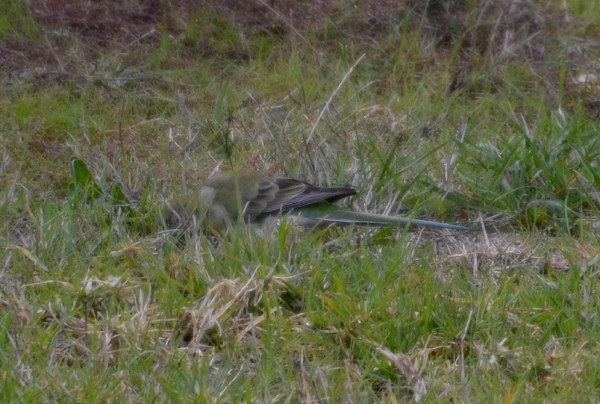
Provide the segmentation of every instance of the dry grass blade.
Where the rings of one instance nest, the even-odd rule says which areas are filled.
[[[397,370],[403,375],[412,391],[415,402],[420,402],[423,397],[427,392],[427,383],[421,374],[422,370],[418,368],[417,363],[413,364],[412,360],[406,355],[399,353],[393,353],[389,350],[385,348],[377,348],[378,352],[388,359],[389,361],[393,363]]]
[[[24,247],[16,245],[11,245],[10,247],[15,249],[19,251],[38,268],[45,272],[48,272],[49,270],[43,262],[34,255],[31,251]]]
[[[329,106],[333,99],[343,86],[345,82],[352,73],[358,64],[364,59],[366,55],[362,54],[346,73],[340,82],[337,87],[332,93],[321,110],[310,131],[307,138],[305,143],[308,144],[311,142],[314,133],[318,124],[326,111],[329,111]]]

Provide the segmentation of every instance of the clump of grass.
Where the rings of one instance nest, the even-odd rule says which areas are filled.
[[[27,38],[29,39],[40,38],[40,28],[34,19],[29,8],[24,2],[17,0],[9,0],[0,4],[0,39],[5,40]]]

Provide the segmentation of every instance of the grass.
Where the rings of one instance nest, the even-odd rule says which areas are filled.
[[[6,13],[25,17],[0,20],[3,47],[19,39],[34,50],[41,32],[53,47],[43,65],[3,73],[0,106],[0,399],[4,402],[88,401],[159,402],[194,401],[325,402],[597,402],[600,373],[595,363],[599,353],[598,208],[597,82],[576,84],[582,74],[597,75],[598,12],[586,2],[568,1],[565,10],[534,4],[533,15],[523,8],[518,31],[500,15],[463,5],[466,27],[433,11],[404,15],[392,25],[370,23],[365,10],[343,7],[308,30],[267,24],[256,31],[232,22],[214,8],[175,18],[179,31],[162,24],[139,47],[103,46],[75,33],[58,38],[18,1],[3,6]],[[323,185],[353,185],[360,193],[346,205],[361,211],[408,214],[440,221],[481,224],[482,232],[467,234],[415,229],[331,229],[300,235],[289,225],[257,232],[239,225],[219,244],[201,234],[178,242],[156,231],[156,215],[166,197],[196,188],[215,169],[261,168]],[[80,157],[92,174],[72,175],[72,155]]]

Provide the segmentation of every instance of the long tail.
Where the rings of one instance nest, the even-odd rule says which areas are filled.
[[[429,221],[418,219],[414,219],[401,216],[390,216],[339,209],[333,205],[325,205],[319,204],[320,206],[305,208],[291,212],[299,219],[302,226],[308,226],[334,224],[339,225],[353,225],[373,227],[398,226],[404,226],[408,225],[417,226],[422,226],[434,228],[443,228],[464,231],[469,231],[478,230],[475,228],[452,224]]]

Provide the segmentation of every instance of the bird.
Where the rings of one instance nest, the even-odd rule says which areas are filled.
[[[301,180],[277,176],[265,171],[254,171],[248,170],[217,173],[210,177],[198,191],[177,196],[166,202],[160,220],[163,228],[169,230],[183,230],[198,222],[213,233],[222,234],[234,223],[241,220],[248,223],[259,223],[272,216],[283,215],[294,220],[297,225],[304,227],[310,227],[334,225],[351,225],[373,227],[400,226],[413,225],[462,231],[475,230],[471,227],[416,219],[400,216],[390,216],[342,209],[332,203],[358,193],[353,187],[320,187]]]

